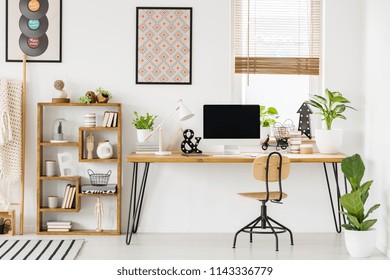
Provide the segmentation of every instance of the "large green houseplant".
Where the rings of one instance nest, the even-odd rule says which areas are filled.
[[[365,166],[359,154],[354,155],[343,159],[341,166],[343,172],[351,187],[351,192],[345,194],[340,198],[340,202],[344,209],[345,210],[340,212],[345,215],[348,222],[342,225],[345,229],[346,247],[351,256],[360,257],[368,257],[372,252],[375,247],[375,231],[371,228],[377,221],[377,219],[369,219],[369,215],[374,211],[379,208],[380,204],[376,204],[372,206],[366,211],[365,206],[373,180],[371,180],[361,183],[365,172]]]
[[[325,123],[325,129],[316,129],[315,132],[317,146],[320,152],[323,153],[331,154],[340,152],[341,146],[342,145],[343,131],[340,129],[332,129],[332,124],[335,119],[342,119],[346,120],[344,113],[346,109],[350,109],[357,110],[347,104],[351,103],[348,99],[343,96],[340,92],[336,91],[333,92],[326,88],[325,92],[325,96],[317,95],[312,96],[307,103],[312,106],[319,111],[315,113],[322,116],[322,119]]]
[[[138,142],[145,142],[145,139],[152,130],[153,130],[154,122],[157,117],[157,115],[153,115],[148,113],[145,114],[147,115],[139,115],[138,112],[134,111],[134,116],[135,116],[132,121],[132,123],[137,130],[137,136]]]

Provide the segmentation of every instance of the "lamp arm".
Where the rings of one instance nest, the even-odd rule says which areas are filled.
[[[164,123],[172,117],[180,107],[179,105],[169,116],[165,119],[151,132],[145,137],[145,140],[147,140],[158,130],[164,125]]]

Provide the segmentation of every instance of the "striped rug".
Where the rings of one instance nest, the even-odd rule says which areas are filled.
[[[84,240],[82,239],[68,239],[66,240],[0,240],[0,260],[71,260],[75,259],[77,255],[83,244]]]

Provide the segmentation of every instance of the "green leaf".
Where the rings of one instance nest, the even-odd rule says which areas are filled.
[[[380,207],[380,204],[376,204],[370,208],[364,217],[364,220],[374,211]]]
[[[356,227],[356,230],[360,230],[361,228],[361,224],[358,219],[358,218],[350,214],[345,212],[340,212],[343,214],[347,216],[350,223],[355,229]]]
[[[342,104],[338,105],[334,108],[334,110],[335,112],[340,114],[341,113],[342,113],[346,110],[346,106]]]
[[[311,98],[308,102],[310,106],[311,105],[316,108],[322,110],[320,111],[324,111],[324,109],[322,105],[316,101],[312,99]]]
[[[325,105],[326,105],[327,101],[325,98],[319,95],[314,95],[313,98],[317,100],[319,102]]]
[[[277,109],[273,107],[269,107],[268,110],[268,114],[273,115],[277,115],[278,113]]]
[[[340,95],[341,96],[336,96],[332,99],[332,103],[350,103],[350,101],[342,96]]]
[[[363,162],[359,154],[353,154],[355,155],[346,158],[342,160],[341,167],[342,170],[345,176],[348,180],[350,183],[353,191],[357,190],[358,186],[359,187],[365,171],[365,167]]]
[[[361,185],[359,188],[361,192],[361,195],[362,199],[364,205],[369,195],[369,190],[373,182],[373,180],[369,180],[371,181],[368,181]]]
[[[342,206],[346,209],[348,213],[348,217],[350,215],[354,217],[360,221],[360,222],[363,221],[364,215],[364,207],[363,203],[361,199],[361,195],[359,191],[355,191],[357,192],[348,193],[344,195],[340,198],[340,202]]]
[[[373,220],[368,220],[363,222],[362,224],[361,222],[360,229],[362,231],[366,231],[371,227],[377,222],[377,219],[371,219]]]
[[[344,115],[340,114],[335,114],[334,118],[340,118],[346,120],[346,117]]]
[[[341,226],[346,229],[349,230],[357,230],[355,227],[349,224],[342,224]]]

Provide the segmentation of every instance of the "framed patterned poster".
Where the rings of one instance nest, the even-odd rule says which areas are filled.
[[[187,85],[192,83],[192,73],[191,69],[192,63],[192,8],[183,8],[175,7],[171,8],[155,7],[137,7],[136,56],[136,84],[178,84]]]
[[[61,47],[62,41],[62,0],[6,0],[6,62],[22,62],[24,52],[27,56],[27,62],[62,62],[62,51]]]

